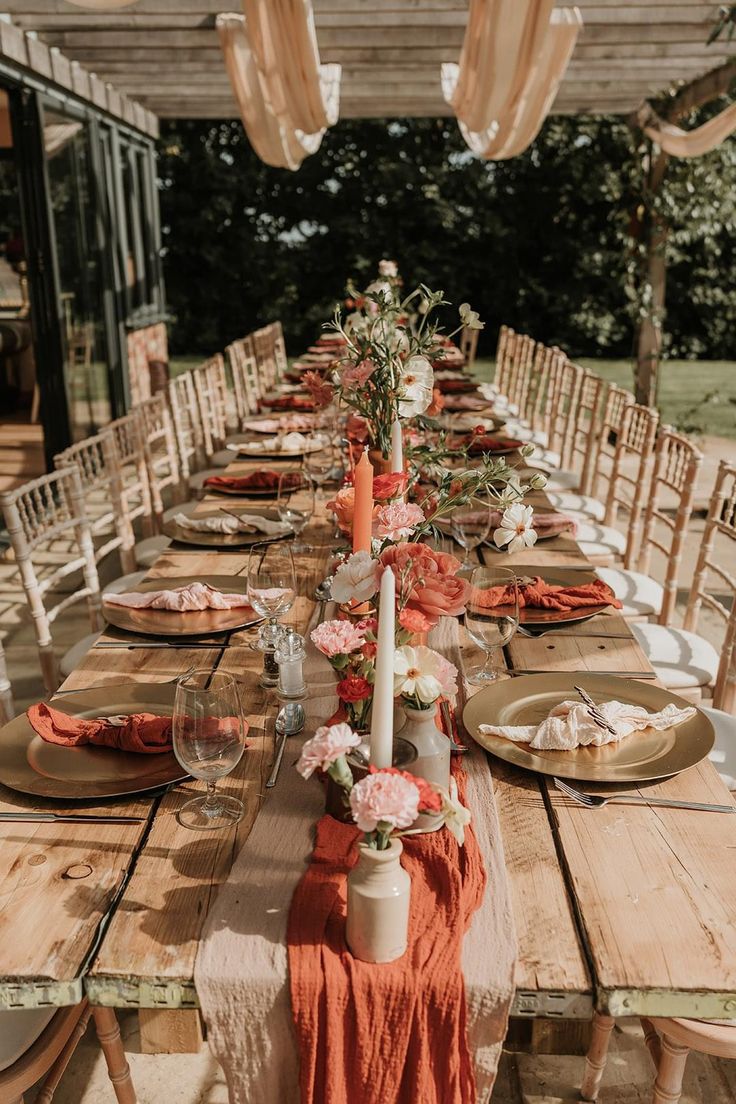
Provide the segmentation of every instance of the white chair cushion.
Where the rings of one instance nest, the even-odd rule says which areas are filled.
[[[64,678],[68,677],[80,664],[87,653],[93,646],[101,634],[98,632],[94,632],[86,635],[76,642],[63,656],[60,661],[59,666],[60,671]]]
[[[0,1071],[6,1070],[21,1058],[36,1041],[57,1012],[57,1007],[33,1009],[21,1009],[9,1011],[0,1011]]]
[[[605,516],[605,504],[592,497],[567,491],[553,492],[549,494],[550,503],[557,510],[564,513],[580,514],[589,517],[595,521],[602,522]],[[553,481],[560,473],[556,472],[552,474]]]
[[[665,591],[659,582],[644,574],[626,570],[606,567],[596,568],[596,574],[612,588],[616,596],[623,604],[622,612],[624,616],[645,615],[655,615],[660,612]]]
[[[510,422],[505,423],[503,429],[503,433],[508,436],[526,442],[530,442],[539,446],[543,449],[546,449],[548,444],[548,437],[547,433],[541,430],[534,430],[520,422]]]
[[[729,789],[736,790],[736,717],[723,711],[698,706],[713,724],[715,731],[715,744],[709,756],[710,761],[714,764],[720,776]]]
[[[719,656],[715,649],[708,641],[694,633],[661,625],[632,623],[631,628],[663,684],[670,689],[685,689],[711,685],[715,680],[719,664]]]
[[[134,552],[136,563],[142,567],[150,567],[162,553],[170,546],[171,542],[170,538],[164,535],[157,535],[137,542],[134,547]]]
[[[557,469],[551,472],[547,480],[546,489],[551,492],[564,492],[575,491],[580,482],[580,477],[578,473],[574,471],[566,469]]]
[[[624,534],[612,527],[600,525],[582,518],[578,523],[577,531],[575,538],[584,554],[590,556],[613,555],[623,555],[626,548],[626,538]]]
[[[561,462],[561,457],[558,452],[546,448],[538,447],[529,459],[530,467],[539,466],[544,469],[549,469],[551,474],[552,469],[558,469]]]

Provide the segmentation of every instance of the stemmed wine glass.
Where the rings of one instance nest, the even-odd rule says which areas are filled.
[[[331,439],[325,433],[319,433],[312,439],[321,443],[321,448],[305,453],[303,464],[303,472],[317,490],[330,478],[334,468],[334,451]]]
[[[277,510],[281,521],[291,527],[298,540],[291,545],[292,552],[309,551],[310,545],[303,543],[299,543],[298,539],[314,512],[315,506],[315,487],[305,476],[301,470],[293,469],[282,472],[279,479]]]
[[[469,681],[476,684],[494,680],[500,672],[489,664],[494,650],[508,644],[517,630],[519,622],[518,582],[514,572],[509,569],[481,566],[474,570],[470,578],[470,594],[466,605],[465,628],[470,637],[486,654],[485,662],[481,669],[469,677]]]
[[[466,552],[461,566],[466,569],[471,562],[470,553],[488,538],[491,526],[492,516],[491,500],[487,497],[474,497],[465,504],[457,506],[452,512],[450,519],[452,535]]]
[[[207,793],[185,803],[178,812],[178,821],[187,828],[208,830],[233,826],[244,816],[244,805],[239,799],[217,793],[216,781],[229,774],[241,759],[245,746],[243,713],[236,683],[232,675],[207,669],[194,669],[177,679],[172,720],[173,751],[182,768],[191,776],[207,782]]]
[[[291,609],[296,595],[296,580],[292,549],[288,543],[257,542],[250,547],[247,576],[247,592],[249,601],[255,611],[263,617],[268,618],[268,623],[263,626],[254,647],[263,651],[274,651],[281,638],[283,631],[277,621]]]

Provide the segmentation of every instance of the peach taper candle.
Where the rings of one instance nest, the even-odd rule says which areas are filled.
[[[353,552],[364,551],[371,552],[373,501],[373,469],[366,448],[355,468],[354,479],[355,496],[354,503],[353,534]]]

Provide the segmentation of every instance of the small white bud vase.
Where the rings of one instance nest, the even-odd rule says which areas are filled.
[[[410,767],[411,773],[433,784],[445,792],[449,792],[451,755],[451,741],[438,727],[436,721],[437,705],[424,709],[416,709],[404,703],[405,723],[401,729],[402,738],[414,746],[417,752],[417,758]],[[443,823],[441,816],[429,814],[420,814],[411,829],[428,832],[437,830]]]
[[[401,957],[407,946],[411,883],[410,876],[399,863],[403,848],[400,840],[392,839],[388,848],[379,851],[366,844],[358,844],[359,860],[348,876],[346,940],[349,948],[356,958],[373,963],[386,963]]]

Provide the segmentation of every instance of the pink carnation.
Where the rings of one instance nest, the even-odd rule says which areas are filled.
[[[421,508],[417,504],[398,501],[381,507],[375,511],[373,524],[374,534],[381,539],[400,540],[411,535],[415,527],[426,519]]]
[[[361,744],[361,738],[344,722],[328,726],[320,727],[312,738],[304,744],[296,769],[306,780],[318,769],[324,771],[341,756]]]
[[[313,630],[310,635],[312,641],[321,653],[330,658],[342,654],[348,654],[361,648],[365,640],[365,632],[348,620],[332,620],[324,622]]]
[[[359,829],[364,832],[372,832],[381,824],[387,824],[396,829],[409,827],[417,817],[420,795],[417,786],[400,775],[381,771],[366,776],[354,786],[350,794],[350,806],[355,821]]]

